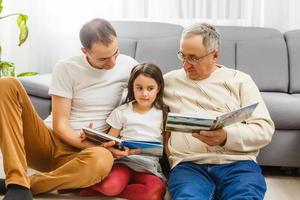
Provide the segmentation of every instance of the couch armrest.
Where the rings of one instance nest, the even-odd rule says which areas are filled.
[[[20,77],[19,79],[22,83],[26,90],[28,94],[29,95],[48,99],[52,98],[48,95],[48,92],[51,80],[51,75],[50,73],[48,74],[44,74],[33,76],[24,77]]]
[[[20,77],[19,79],[23,85],[27,92],[31,100],[31,101],[40,117],[44,119],[50,114],[51,110],[51,98],[48,94],[48,92],[51,80],[51,74],[43,74],[34,76],[26,77]]]

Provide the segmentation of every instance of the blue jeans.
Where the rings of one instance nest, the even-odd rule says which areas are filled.
[[[195,199],[204,200],[213,200],[217,199],[224,200],[238,200],[256,199],[258,200],[263,199],[266,191],[266,184],[260,168],[254,161],[238,161],[230,164],[220,164],[216,165],[212,164],[197,164],[190,162],[184,162],[179,164],[172,169],[170,173],[170,177],[168,183],[168,188],[173,200],[188,199],[197,200]]]

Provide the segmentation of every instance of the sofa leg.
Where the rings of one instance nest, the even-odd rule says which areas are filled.
[[[300,176],[300,168],[297,168],[297,176]]]
[[[282,167],[281,170],[287,175],[291,176],[295,176],[300,175],[300,169],[299,168],[287,167]]]

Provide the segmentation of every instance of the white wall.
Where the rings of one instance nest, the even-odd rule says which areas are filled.
[[[80,28],[83,23],[93,18],[100,17],[111,19],[125,19],[169,22],[180,24],[184,26],[192,23],[196,21],[205,21],[220,25],[232,25],[253,26],[272,27],[284,32],[288,30],[300,28],[300,12],[298,12],[300,5],[300,0],[25,0],[3,0],[4,12],[0,15],[11,13],[18,11],[29,14],[28,25],[30,33],[27,41],[20,47],[17,46],[18,31],[16,24],[16,17],[9,18],[0,21],[0,40],[3,50],[2,59],[10,60],[16,63],[17,67],[17,72],[32,71],[47,72],[46,68],[52,68],[55,63],[60,59],[80,53],[80,45],[78,37],[78,33]]]
[[[298,0],[265,0],[264,19],[264,21],[263,26],[268,27],[275,28],[283,32],[290,30],[296,29],[300,29],[300,11],[299,13],[300,5],[300,1]]]

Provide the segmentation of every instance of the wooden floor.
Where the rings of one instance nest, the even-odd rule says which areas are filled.
[[[267,200],[300,200],[300,170],[288,171],[286,169],[270,167],[263,167],[263,172],[266,179],[268,189],[265,198]]]
[[[300,178],[299,173],[295,173],[295,171],[289,171],[289,173],[281,168],[267,167],[263,167],[263,172],[266,178],[267,185],[268,189],[265,198],[267,200],[300,200]],[[121,200],[118,198],[110,198],[98,196],[96,197],[86,197],[84,198],[75,193],[71,194],[57,194],[57,192],[53,192],[51,193],[45,194],[33,197],[34,199],[45,200],[71,200],[69,199],[76,200],[84,199],[91,200],[97,200],[101,199],[106,200]],[[2,159],[0,155],[0,177],[4,178],[2,163]],[[167,194],[165,199],[170,199]],[[31,169],[28,173],[34,173]]]

